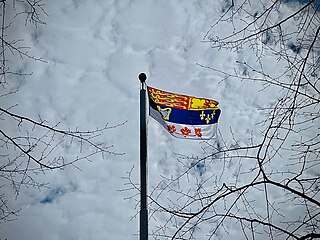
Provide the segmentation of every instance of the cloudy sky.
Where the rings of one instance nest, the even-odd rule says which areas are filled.
[[[18,103],[14,111],[34,118],[39,115],[51,123],[61,122],[61,127],[68,128],[94,129],[107,123],[114,125],[125,122],[122,126],[107,131],[103,137],[106,142],[114,145],[114,151],[125,154],[117,156],[109,155],[104,158],[96,156],[92,162],[83,161],[77,164],[78,169],[71,166],[62,171],[53,171],[37,177],[44,182],[49,182],[49,187],[40,190],[32,188],[22,189],[16,200],[11,202],[13,207],[22,208],[17,220],[0,225],[1,238],[13,240],[56,239],[74,240],[103,239],[138,239],[138,221],[136,205],[136,198],[129,198],[136,192],[118,191],[125,188],[127,172],[132,169],[132,179],[138,183],[139,165],[139,82],[137,77],[140,72],[146,72],[148,76],[147,83],[152,86],[170,91],[214,99],[220,102],[222,112],[219,122],[219,131],[225,140],[232,142],[232,133],[241,142],[246,142],[261,129],[255,125],[261,118],[259,108],[269,106],[275,101],[276,95],[270,88],[260,93],[262,86],[258,84],[254,85],[236,81],[221,81],[223,76],[201,67],[195,63],[230,71],[238,68],[236,61],[250,59],[254,52],[242,49],[239,53],[220,51],[211,48],[210,44],[201,42],[212,24],[221,16],[222,1],[202,0],[171,0],[165,1],[153,0],[56,0],[43,2],[48,16],[43,15],[43,19],[47,24],[36,27],[29,25],[25,26],[23,15],[15,18],[15,30],[10,34],[23,37],[25,45],[30,47],[32,55],[43,58],[47,63],[20,60],[14,67],[17,71],[32,72],[32,76],[20,77],[10,83],[12,88],[19,88],[19,92],[6,100],[7,106]],[[198,155],[203,154],[204,143],[174,139],[167,133],[151,118],[148,125],[149,165],[150,186],[157,184],[161,176],[175,174],[170,172],[179,169],[175,153]],[[266,55],[266,70],[273,68],[274,56]],[[221,34],[232,26],[226,25],[215,29]],[[155,220],[151,218],[150,228],[156,225]],[[77,154],[68,151],[67,155]]]

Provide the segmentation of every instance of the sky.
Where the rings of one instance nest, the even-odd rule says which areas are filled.
[[[139,182],[139,93],[140,85],[137,77],[141,71],[148,75],[147,84],[160,89],[217,100],[222,111],[219,122],[219,131],[229,145],[234,135],[241,142],[246,143],[252,135],[259,135],[260,128],[255,124],[263,118],[258,108],[270,106],[275,102],[278,94],[270,89],[261,92],[262,85],[236,81],[222,81],[223,76],[198,65],[211,66],[227,71],[242,70],[235,62],[253,58],[255,52],[245,49],[234,53],[211,48],[210,44],[202,42],[204,36],[214,22],[219,18],[224,1],[172,0],[165,1],[151,0],[57,0],[43,2],[48,16],[42,16],[46,24],[35,27],[29,24],[25,26],[23,16],[15,18],[16,29],[12,36],[23,36],[24,44],[29,47],[32,54],[44,59],[46,63],[27,60],[18,61],[14,68],[19,71],[32,72],[31,76],[22,76],[13,80],[10,87],[20,89],[14,96],[6,98],[6,105],[19,104],[13,110],[31,117],[40,116],[51,123],[61,122],[60,127],[71,128],[94,129],[107,123],[114,125],[125,122],[125,124],[107,131],[103,136],[104,141],[114,145],[113,151],[125,154],[117,155],[108,155],[104,158],[97,156],[91,162],[82,161],[77,164],[77,168],[68,167],[63,170],[52,171],[35,177],[40,181],[49,182],[48,188],[39,189],[31,188],[22,188],[17,198],[11,201],[12,207],[22,208],[17,219],[0,225],[0,239],[23,240],[45,239],[49,240],[62,239],[69,240],[138,239],[137,197],[130,197],[135,193],[124,191],[127,173],[132,170],[132,180]],[[150,188],[158,183],[162,176],[170,176],[180,169],[176,154],[187,154],[198,156],[205,154],[203,142],[174,139],[154,120],[148,118],[148,154],[149,184]],[[266,55],[266,70],[273,69],[276,73],[281,66],[274,67],[275,56]],[[195,180],[205,171],[201,165],[195,169]],[[215,29],[221,34],[232,26],[226,25]],[[66,156],[75,156],[76,150],[72,149],[66,152]],[[216,165],[206,166],[206,169],[221,168],[221,162]],[[157,223],[151,217],[150,227],[151,231]],[[209,143],[216,144],[218,140],[213,138]]]

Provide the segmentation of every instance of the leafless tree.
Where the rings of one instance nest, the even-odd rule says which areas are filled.
[[[212,71],[224,81],[249,81],[253,84],[261,81],[264,89],[270,88],[278,93],[273,105],[262,109],[264,119],[260,124],[262,130],[259,136],[250,135],[247,142],[240,141],[233,134],[232,145],[220,134],[214,144],[207,143],[204,156],[194,156],[176,155],[183,169],[169,177],[164,177],[160,183],[152,188],[149,198],[150,218],[155,220],[158,225],[151,233],[155,239],[311,239],[320,238],[320,130],[320,91],[319,87],[320,41],[320,3],[314,0],[306,1],[282,1],[278,0],[268,1],[233,0],[222,2],[221,16],[205,35],[203,41],[220,50],[241,51],[254,51],[256,59],[237,61],[233,72],[199,64],[203,68]],[[266,55],[276,55],[278,68],[282,66],[282,72],[273,71],[267,68]],[[231,30],[227,34],[215,30],[220,27]],[[129,180],[129,184],[139,188]]]
[[[34,118],[23,115],[16,111],[16,105],[4,106],[1,103],[0,110],[0,204],[0,223],[6,221],[16,219],[19,209],[13,209],[9,199],[12,199],[12,195],[18,196],[22,187],[43,188],[46,184],[38,180],[37,175],[42,174],[55,169],[63,169],[68,166],[72,166],[77,167],[76,163],[81,160],[90,160],[97,155],[102,158],[107,154],[120,154],[113,151],[112,146],[105,143],[102,135],[109,129],[119,126],[105,126],[91,130],[81,130],[77,127],[73,129],[60,129],[61,123],[50,123],[40,116]],[[31,75],[31,73],[15,72],[11,70],[17,62],[32,61],[45,62],[43,58],[32,55],[30,49],[24,45],[23,38],[12,37],[10,33],[14,32],[14,22],[7,22],[8,19],[12,19],[25,18],[25,25],[30,24],[36,27],[40,24],[45,24],[42,17],[47,15],[43,0],[1,0],[0,5],[1,27],[0,39],[1,43],[0,50],[0,56],[1,60],[0,69],[0,83],[1,91],[0,100],[17,93],[17,90],[11,84],[11,80],[26,75]],[[71,156],[64,153],[71,150],[75,153]]]

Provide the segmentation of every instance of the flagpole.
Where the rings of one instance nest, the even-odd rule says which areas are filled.
[[[140,240],[148,240],[148,221],[147,200],[147,142],[146,119],[146,86],[145,82],[147,78],[146,73],[140,73],[138,77],[141,83],[140,96]]]

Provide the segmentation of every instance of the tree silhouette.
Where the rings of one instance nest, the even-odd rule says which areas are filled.
[[[120,125],[112,126],[107,125],[91,130],[81,130],[77,126],[73,129],[64,129],[60,128],[61,122],[51,124],[40,116],[34,118],[23,115],[16,111],[17,104],[6,106],[2,102],[0,109],[0,219],[0,223],[15,219],[20,209],[13,209],[8,199],[12,199],[12,194],[18,196],[22,187],[43,188],[47,183],[40,182],[37,177],[38,174],[42,174],[55,169],[63,169],[68,166],[72,166],[77,168],[76,163],[82,160],[90,160],[98,154],[103,157],[107,154],[119,154],[112,150],[112,145],[106,144],[103,138],[104,133],[109,129],[114,128]],[[1,92],[0,99],[4,99],[9,96],[16,94],[19,89],[10,82],[20,77],[33,75],[20,71],[16,72],[12,70],[17,63],[29,61],[46,62],[43,58],[34,56],[29,48],[25,46],[23,38],[11,35],[15,30],[16,24],[8,20],[16,21],[21,18],[25,19],[24,25],[30,24],[35,27],[46,22],[42,18],[47,15],[44,4],[42,0],[2,0],[0,3],[1,29],[0,38],[1,43],[0,50],[0,82]],[[72,157],[66,157],[65,154],[70,148],[75,152]]]
[[[277,93],[273,105],[261,109],[264,119],[260,124],[262,131],[258,136],[250,135],[247,142],[240,141],[233,135],[232,144],[220,134],[215,144],[207,143],[205,156],[193,156],[177,155],[182,169],[172,177],[165,178],[156,186],[152,188],[149,198],[150,216],[161,220],[152,232],[154,239],[309,239],[320,238],[320,176],[319,172],[320,140],[320,100],[319,77],[320,51],[319,34],[320,30],[319,1],[255,1],[243,0],[241,1],[222,1],[221,16],[205,35],[202,41],[219,50],[240,51],[253,51],[255,58],[236,62],[237,66],[232,72],[210,66],[198,65],[204,69],[212,71],[224,81],[248,81],[253,83],[262,82],[263,90],[270,89]],[[266,60],[266,56],[275,56],[278,71],[274,71]],[[201,174],[201,181],[194,174],[195,167]],[[203,174],[202,168],[214,168]],[[218,32],[218,27],[231,30]],[[129,172],[129,183],[139,189],[130,179]]]

